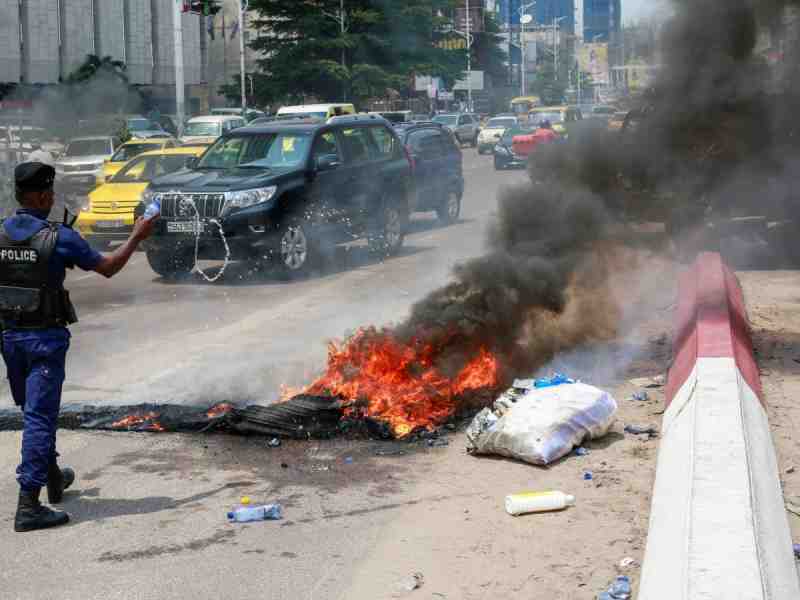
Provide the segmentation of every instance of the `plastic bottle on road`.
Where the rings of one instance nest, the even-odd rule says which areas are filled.
[[[270,505],[255,506],[241,505],[232,511],[227,513],[227,517],[229,522],[243,523],[248,522],[270,520],[280,520],[282,517],[282,508],[280,504],[268,504]]]
[[[527,492],[506,496],[505,501],[506,511],[513,516],[531,513],[544,512],[560,510],[575,504],[575,497],[559,491],[550,491],[546,492]]]

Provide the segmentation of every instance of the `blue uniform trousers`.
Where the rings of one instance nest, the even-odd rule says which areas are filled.
[[[24,411],[24,424],[21,455],[21,463],[17,469],[17,479],[22,489],[28,491],[44,487],[47,482],[49,465],[56,462],[56,434],[63,382],[65,378],[65,360],[70,341],[69,331],[64,327],[38,330],[6,330],[2,335],[4,360],[14,402]]]

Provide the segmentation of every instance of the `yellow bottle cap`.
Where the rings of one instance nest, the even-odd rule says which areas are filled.
[[[242,496],[240,503],[243,505],[249,505],[251,501],[250,497],[248,496],[244,496],[243,498]]]

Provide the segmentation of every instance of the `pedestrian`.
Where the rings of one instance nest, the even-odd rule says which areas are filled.
[[[73,469],[59,467],[57,461],[56,432],[65,372],[65,361],[70,342],[69,325],[78,321],[64,284],[67,269],[78,267],[110,278],[124,267],[140,243],[150,235],[154,225],[153,220],[137,219],[129,239],[113,253],[101,256],[83,238],[69,227],[46,221],[54,202],[53,184],[55,176],[54,167],[38,162],[26,162],[15,168],[15,192],[20,208],[0,225],[0,318],[2,322],[2,352],[13,399],[23,412],[21,462],[16,471],[20,490],[14,525],[15,531],[22,532],[58,526],[69,522],[69,514],[41,505],[39,498],[41,488],[46,486],[49,504],[60,504],[64,492],[75,480]]]

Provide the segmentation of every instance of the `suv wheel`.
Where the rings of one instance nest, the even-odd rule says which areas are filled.
[[[194,257],[190,248],[177,248],[173,251],[170,249],[147,249],[146,256],[149,264],[153,271],[164,278],[171,279],[188,276],[194,267]]]
[[[383,206],[377,227],[368,234],[368,244],[371,253],[381,256],[390,256],[398,253],[403,244],[408,222],[408,210],[402,208],[401,203],[394,201],[386,201]]]
[[[311,238],[309,223],[301,219],[294,218],[288,220],[280,229],[278,237],[278,243],[275,254],[276,262],[283,273],[290,276],[304,276],[310,273],[317,261],[317,251],[314,243]]]
[[[451,224],[458,220],[460,215],[461,203],[461,195],[455,190],[449,190],[440,205],[436,210],[439,221],[443,224]]]

